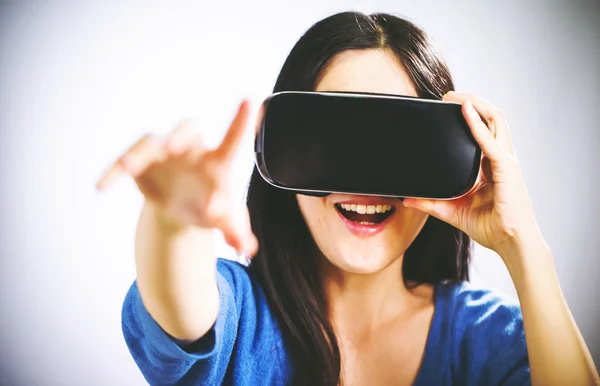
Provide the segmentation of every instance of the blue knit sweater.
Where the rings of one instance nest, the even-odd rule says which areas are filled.
[[[220,310],[214,327],[190,349],[185,350],[156,323],[143,306],[135,281],[125,299],[122,312],[122,326],[127,346],[145,378],[152,385],[286,385],[291,378],[291,364],[284,348],[280,331],[261,288],[251,275],[248,268],[236,262],[219,259],[217,266],[217,282],[220,293]],[[435,295],[435,309],[421,366],[414,385],[525,385],[530,384],[529,366],[521,313],[518,303],[490,291],[477,289],[467,283],[437,285]]]

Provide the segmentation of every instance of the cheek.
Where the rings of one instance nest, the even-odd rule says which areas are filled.
[[[396,230],[392,233],[396,235],[401,234],[405,242],[412,242],[419,234],[429,217],[430,216],[413,208],[402,208],[402,214],[396,218],[394,222],[394,230]]]
[[[325,218],[325,207],[322,198],[316,197],[297,195],[297,201],[301,212],[306,222],[311,230],[319,229],[324,227],[326,223]]]
[[[402,210],[402,216],[399,216],[399,220],[408,224],[411,224],[412,227],[417,227],[425,221],[426,221],[429,216],[427,214],[420,211],[416,209],[403,207]]]

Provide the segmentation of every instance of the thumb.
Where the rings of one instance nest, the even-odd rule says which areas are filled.
[[[248,210],[246,206],[237,210],[231,211],[229,215],[225,218],[224,218],[220,228],[227,244],[239,252],[253,257],[258,252],[258,241],[251,229]]]
[[[456,206],[455,202],[446,200],[419,199],[417,198],[405,198],[403,201],[403,206],[409,208],[413,208],[437,218],[453,226],[457,227]]]

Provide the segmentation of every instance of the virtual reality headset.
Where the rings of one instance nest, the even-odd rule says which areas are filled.
[[[454,199],[466,194],[475,184],[480,170],[481,152],[462,113],[460,104],[398,95],[347,92],[302,92],[288,91],[273,94],[263,101],[259,111],[255,144],[255,160],[258,171],[264,180],[276,187],[307,195],[324,196],[333,193],[384,196],[401,198],[408,197],[439,199]]]

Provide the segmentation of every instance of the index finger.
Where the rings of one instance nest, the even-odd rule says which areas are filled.
[[[238,146],[241,141],[248,122],[248,120],[250,113],[250,104],[248,100],[244,100],[241,104],[234,119],[231,124],[221,144],[214,152],[215,155],[223,160],[228,160],[232,158],[236,151]]]
[[[454,92],[450,92],[444,96],[444,100],[459,102],[461,104],[468,100],[470,101],[477,112],[486,123],[492,133],[506,151],[510,154],[514,154],[514,150],[508,124],[502,112],[497,108],[487,101],[483,99],[473,95]]]

